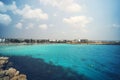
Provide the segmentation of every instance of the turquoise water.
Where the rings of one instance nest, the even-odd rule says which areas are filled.
[[[34,58],[41,58],[48,62],[52,61],[55,65],[60,65],[64,67],[68,67],[76,71],[77,72],[86,76],[92,80],[120,80],[120,46],[116,45],[80,45],[62,44],[44,44],[42,45],[30,45],[12,46],[0,46],[0,54],[7,55],[26,56],[30,56]]]

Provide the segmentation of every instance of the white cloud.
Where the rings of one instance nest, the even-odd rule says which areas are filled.
[[[73,26],[80,27],[84,27],[88,24],[91,23],[92,19],[91,17],[81,16],[73,16],[75,17],[65,18],[63,20],[64,23],[69,24]]]
[[[23,25],[23,24],[19,22],[20,23],[18,23],[14,26],[19,29],[22,29]]]
[[[57,15],[58,14],[54,13],[53,16],[56,17]]]
[[[6,9],[4,3],[0,1],[0,12],[6,12]]]
[[[6,25],[10,24],[12,20],[10,16],[6,14],[0,14],[0,23],[4,25]]]
[[[42,24],[38,26],[40,29],[46,30],[48,28],[47,24]]]
[[[49,27],[54,27],[56,25],[52,24],[49,24]]]
[[[26,29],[30,29],[34,28],[34,25],[35,24],[31,23],[27,25],[29,26],[26,27]]]
[[[1,0],[0,2],[0,12],[6,12],[8,10],[15,12],[17,9],[16,3],[13,1],[13,3],[9,5],[5,5]]]
[[[88,30],[86,29],[82,29],[83,34],[84,33],[88,33]]]
[[[29,5],[25,5],[25,7],[21,10],[17,10],[16,13],[22,16],[23,16],[23,18],[27,19],[31,19],[44,20],[48,19],[48,14],[43,12],[40,8],[38,9],[39,8],[35,9],[32,9]]]
[[[16,13],[14,12],[18,10],[18,9],[16,5],[16,2],[14,0],[12,4],[7,6],[7,9],[13,12],[14,13]]]
[[[30,7],[32,6],[26,5],[25,6],[23,9],[19,9],[16,5],[16,3],[14,0],[13,3],[9,5],[5,5],[4,3],[0,1],[0,12],[5,12],[9,10],[10,11],[14,13],[15,14],[21,15],[24,19],[30,19],[43,20],[47,20],[48,18],[48,14],[43,12],[42,9],[38,8],[33,9],[33,8]]]
[[[76,2],[74,1],[76,0],[40,0],[40,2],[41,2],[45,5],[50,5],[54,7],[56,7],[64,11],[71,12],[78,12],[82,10],[82,7]]]
[[[64,35],[66,35],[66,32],[62,31],[64,32],[60,32]]]

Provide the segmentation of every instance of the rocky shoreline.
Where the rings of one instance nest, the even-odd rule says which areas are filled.
[[[9,66],[10,62],[9,61],[9,57],[0,57],[0,80],[27,80],[27,78],[25,74],[21,74],[19,71],[14,68]]]

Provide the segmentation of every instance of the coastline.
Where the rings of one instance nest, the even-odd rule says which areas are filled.
[[[18,46],[23,45],[39,45],[43,44],[41,45],[52,44],[68,44],[81,45],[120,45],[120,43],[0,43],[0,47],[1,45],[6,46],[12,45],[10,46],[14,45]]]

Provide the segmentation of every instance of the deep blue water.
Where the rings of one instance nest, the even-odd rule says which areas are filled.
[[[94,80],[120,80],[120,46],[118,45],[80,45],[62,44],[44,44],[42,45],[23,45],[19,46],[15,45],[11,46],[0,46],[0,53],[1,55],[14,56],[30,56],[33,58],[37,59],[41,59],[46,60],[44,61],[48,63],[51,62],[56,65],[61,65],[62,67],[66,67],[70,68],[80,74],[82,74],[88,77],[89,79]]]

